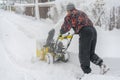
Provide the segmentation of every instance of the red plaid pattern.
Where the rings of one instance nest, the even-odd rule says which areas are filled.
[[[76,34],[78,34],[79,33],[82,27],[91,26],[92,28],[93,24],[91,20],[90,20],[86,14],[82,11],[76,10],[77,9],[74,10],[64,18],[64,22],[62,26],[61,27],[61,31],[60,29],[61,34],[63,34],[67,32],[68,32],[72,27]]]

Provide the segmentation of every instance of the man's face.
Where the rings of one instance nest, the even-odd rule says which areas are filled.
[[[69,10],[67,10],[67,13],[70,14],[72,12]]]

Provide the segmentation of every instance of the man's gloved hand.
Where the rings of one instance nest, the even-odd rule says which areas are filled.
[[[60,34],[59,37],[62,37],[62,34]]]
[[[62,34],[60,34],[59,37],[62,37]]]
[[[63,29],[61,29],[60,32],[60,34],[65,34],[67,32]]]

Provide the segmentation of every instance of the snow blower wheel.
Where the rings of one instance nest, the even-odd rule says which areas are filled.
[[[69,53],[65,52],[67,53],[64,53],[64,56],[62,61],[64,62],[68,62],[68,61],[70,57]]]
[[[53,57],[51,53],[47,53],[45,56],[46,62],[49,64],[53,64],[54,62],[54,61]]]

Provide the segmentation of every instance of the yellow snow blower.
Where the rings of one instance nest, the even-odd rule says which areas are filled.
[[[54,41],[53,36],[54,38],[55,31],[53,28],[49,33],[47,39],[46,44],[41,47],[37,47],[36,54],[37,57],[41,60],[45,61],[49,64],[53,64],[55,62],[60,61],[67,62],[68,61],[70,56],[68,52],[66,51],[68,48],[70,44],[73,37],[74,36],[69,33],[68,34],[63,36],[64,35],[59,35],[56,41]],[[63,40],[67,40],[67,45],[65,46],[62,41],[65,41]]]

